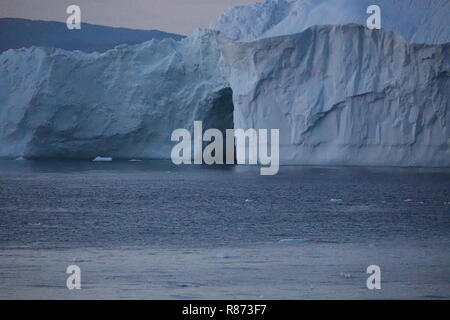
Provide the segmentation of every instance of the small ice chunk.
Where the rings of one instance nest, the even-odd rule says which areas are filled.
[[[249,199],[245,199],[245,202],[252,202],[254,200]]]
[[[278,241],[281,243],[296,243],[305,242],[308,240],[302,239],[293,239],[295,238],[289,239],[289,238],[287,239],[282,239]]]
[[[18,161],[22,161],[27,160],[23,157],[21,156],[19,157],[18,157],[14,160]]]
[[[351,274],[345,272],[341,272],[340,275],[342,277],[346,279],[352,278]]]
[[[409,199],[405,199],[404,202],[411,202],[414,200],[407,198]]]
[[[131,159],[127,161],[131,162],[140,162],[143,160],[137,159]]]
[[[112,158],[110,157],[105,157],[97,156],[96,158],[91,161],[100,162],[107,162],[112,161]]]
[[[330,201],[330,202],[339,203],[337,202],[341,202],[344,200],[340,199],[331,198]]]
[[[226,259],[230,258],[230,256],[223,253],[220,253],[215,256],[215,257],[219,259]]]

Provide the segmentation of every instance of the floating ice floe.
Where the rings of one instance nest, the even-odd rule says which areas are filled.
[[[331,197],[330,202],[339,203],[337,202],[341,202],[344,200],[340,199],[336,199],[332,198]]]
[[[109,162],[113,160],[111,157],[105,157],[97,156],[96,158],[91,161],[100,162]]]

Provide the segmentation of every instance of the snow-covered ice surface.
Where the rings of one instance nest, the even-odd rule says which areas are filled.
[[[383,31],[371,31],[359,25],[339,25],[346,23],[366,23],[368,1],[319,0],[287,2],[282,0],[270,0],[266,2],[228,10],[212,28],[221,31],[201,30],[179,42],[173,40],[153,41],[134,46],[121,46],[99,55],[39,48],[10,50],[0,55],[0,158],[75,158],[92,159],[100,154],[117,159],[168,159],[173,145],[169,135],[177,128],[192,129],[194,120],[202,120],[205,128],[280,128],[282,136],[281,163],[310,164],[448,166],[450,157],[449,100],[449,44],[440,44],[450,40],[448,0],[370,1],[381,6]],[[230,40],[226,36],[236,40],[260,40],[242,43]],[[431,45],[418,45],[411,42],[427,42]]]
[[[113,160],[111,157],[107,157],[97,156],[97,157],[92,160],[92,161],[97,162],[109,162]]]
[[[394,33],[382,30],[370,30],[358,25],[339,26],[316,26],[294,35],[264,39],[253,42],[235,42],[223,38],[221,46],[224,58],[225,72],[233,89],[234,115],[235,126],[241,128],[280,128],[280,163],[305,164],[367,165],[434,166],[450,166],[450,108],[449,104],[450,72],[450,44],[440,45],[422,45],[408,43]]]
[[[251,5],[234,7],[224,12],[216,23],[210,25],[212,29],[219,30],[234,40],[251,41],[256,39],[298,33],[312,26],[329,24],[334,25],[353,23],[365,25],[368,17],[367,8],[372,5],[379,5],[381,12],[381,27],[399,34],[407,40],[412,42],[427,43],[445,43],[450,41],[450,29],[448,25],[450,20],[450,1],[446,0],[299,0],[295,1],[279,0],[268,0]]]

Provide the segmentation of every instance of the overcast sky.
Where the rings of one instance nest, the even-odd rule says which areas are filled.
[[[66,9],[70,4],[76,4],[81,7],[82,21],[94,24],[141,29],[154,29],[188,35],[200,26],[205,27],[216,20],[219,15],[224,9],[237,5],[242,5],[257,2],[262,0],[0,0],[0,17],[12,17],[42,20],[60,21],[65,22],[67,18]]]

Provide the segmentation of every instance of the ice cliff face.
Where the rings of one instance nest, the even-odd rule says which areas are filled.
[[[223,38],[221,46],[227,76],[233,89],[235,111],[234,126],[242,128],[280,128],[280,157],[282,163],[309,164],[427,166],[450,166],[450,112],[449,99],[450,77],[450,45],[424,45],[410,44],[391,32],[372,30],[357,25],[340,26],[319,26],[310,28],[299,34],[265,39],[249,43],[231,41]]]
[[[169,158],[174,143],[169,140],[172,130],[179,128],[191,129],[195,120],[202,120],[205,128],[280,128],[281,163],[312,164],[428,166],[450,166],[449,92],[450,84],[450,44],[437,44],[450,41],[447,15],[448,0],[370,1],[370,5],[382,2],[382,26],[395,31],[379,30],[371,31],[360,25],[322,25],[366,21],[366,0],[349,0],[345,9],[341,0],[301,0],[290,2],[273,0],[247,7],[232,9],[213,27],[222,31],[202,30],[179,42],[172,40],[155,40],[135,46],[121,46],[101,54],[34,48],[7,51],[0,55],[0,158],[92,158],[99,156],[118,158]],[[416,41],[436,44],[412,44]],[[403,15],[408,16],[413,20],[403,20]],[[226,36],[248,42],[238,42]]]
[[[383,29],[396,32],[410,42],[439,44],[450,41],[450,30],[448,26],[450,19],[450,0],[299,0],[295,1],[277,0],[267,0],[253,5],[235,7],[225,11],[211,28],[222,32],[234,40],[251,41],[256,39],[297,33],[316,25],[338,25],[352,23],[365,25],[368,17],[367,8],[371,5],[378,5],[381,10],[381,25]]]
[[[214,31],[200,31],[191,37],[180,42],[169,39],[160,41],[154,40],[135,46],[122,46],[102,54],[89,54],[40,48],[9,50],[0,56],[0,157],[14,157],[23,156],[29,158],[62,157],[67,158],[91,158],[100,155],[116,158],[168,158],[173,144],[169,139],[174,128],[191,128],[194,120],[204,120],[204,126],[233,128],[231,93],[217,67],[219,55]]]

